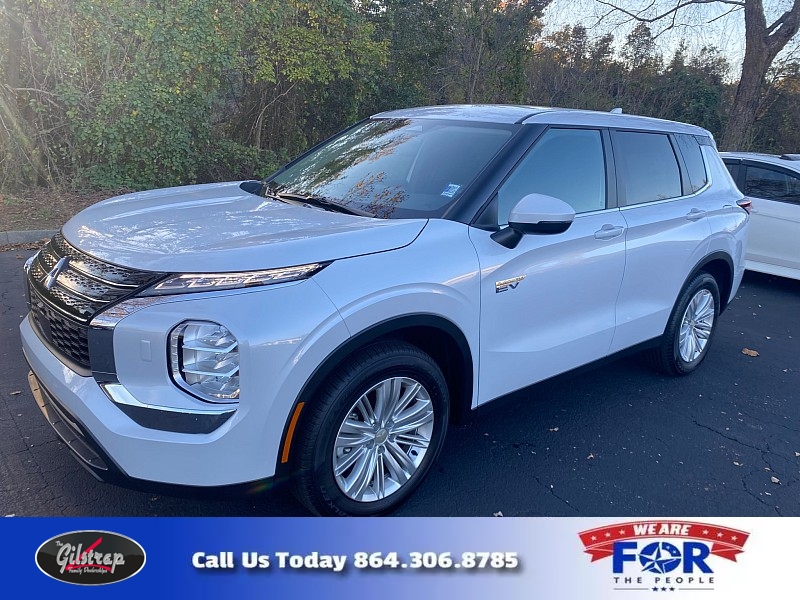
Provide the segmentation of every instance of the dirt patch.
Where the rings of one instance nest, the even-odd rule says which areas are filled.
[[[0,193],[0,231],[57,230],[76,213],[97,202],[126,192],[128,190],[112,191],[69,191],[40,188],[36,188],[18,193]]]
[[[37,250],[41,248],[49,241],[47,237],[34,242],[30,242],[11,244],[0,244],[0,252],[10,251],[14,250],[16,251],[25,250]],[[25,256],[19,254],[15,257],[22,260]]]

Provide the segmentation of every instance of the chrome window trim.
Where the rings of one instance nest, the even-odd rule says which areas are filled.
[[[707,175],[708,181],[706,185],[692,194],[680,196],[672,198],[652,201],[639,203],[630,205],[620,206],[619,209],[624,210],[633,209],[645,206],[649,206],[690,199],[698,196],[707,191],[711,187],[712,183],[711,174],[707,171]],[[585,215],[589,213],[581,213]]]

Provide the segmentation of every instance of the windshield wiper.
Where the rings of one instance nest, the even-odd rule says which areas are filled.
[[[370,217],[374,218],[375,214],[370,212],[346,206],[337,203],[320,196],[307,195],[285,192],[274,192],[267,191],[267,196],[301,205],[305,204],[331,211],[360,216]]]

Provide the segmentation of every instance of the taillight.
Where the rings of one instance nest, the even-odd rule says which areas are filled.
[[[737,202],[737,205],[742,208],[749,214],[751,211],[752,206],[752,202],[751,199],[747,198],[743,198]]]

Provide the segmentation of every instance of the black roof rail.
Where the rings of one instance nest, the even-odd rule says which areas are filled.
[[[800,161],[800,154],[784,154],[779,157],[784,160],[795,161]]]

